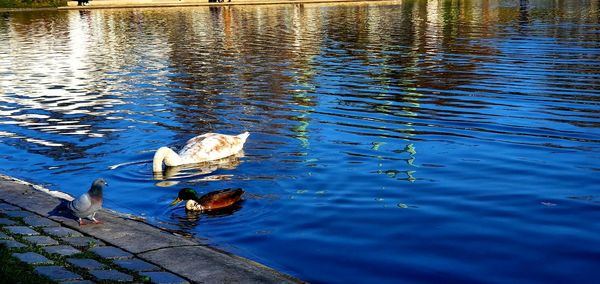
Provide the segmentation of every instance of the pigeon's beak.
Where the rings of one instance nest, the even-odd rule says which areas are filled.
[[[170,206],[173,206],[177,204],[183,200],[179,198],[179,197],[177,198],[170,203]]]

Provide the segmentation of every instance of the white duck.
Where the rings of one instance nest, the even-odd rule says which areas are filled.
[[[249,132],[245,132],[238,135],[229,135],[214,133],[208,133],[197,136],[187,141],[185,146],[178,153],[167,147],[162,147],[157,150],[153,159],[153,172],[162,172],[163,164],[170,167],[203,162],[220,159],[233,155],[241,151],[249,135]]]

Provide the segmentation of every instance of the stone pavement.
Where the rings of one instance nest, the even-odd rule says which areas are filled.
[[[13,256],[25,263],[35,266],[35,272],[60,283],[139,283],[143,282],[162,283],[301,283],[301,281],[244,258],[222,252],[198,243],[192,239],[172,234],[142,222],[124,218],[102,209],[96,216],[105,224],[93,224],[80,227],[74,218],[55,213],[57,206],[61,203],[60,199],[38,189],[32,185],[0,175],[0,243],[10,248]]]

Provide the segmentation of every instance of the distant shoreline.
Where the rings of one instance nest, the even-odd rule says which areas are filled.
[[[31,8],[0,8],[0,12],[46,11],[65,10],[111,9],[116,8],[148,8],[171,7],[188,7],[211,6],[229,6],[252,5],[271,5],[294,4],[316,4],[355,3],[382,2],[397,3],[402,1],[400,0],[322,0],[233,0],[230,2],[225,1],[220,3],[218,2],[208,2],[208,0],[91,0],[87,6],[77,6],[77,1],[68,1],[67,6],[55,7]]]

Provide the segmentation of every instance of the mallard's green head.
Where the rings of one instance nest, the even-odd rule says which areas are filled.
[[[180,202],[184,200],[194,200],[199,199],[195,190],[191,188],[184,188],[179,191],[178,196],[175,200],[171,202],[171,206],[175,205]]]

